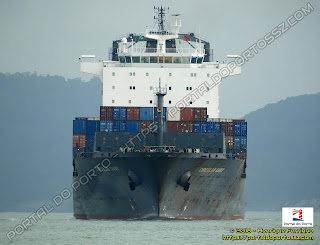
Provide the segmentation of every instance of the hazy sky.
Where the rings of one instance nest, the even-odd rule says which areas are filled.
[[[208,0],[187,2],[183,1],[156,1],[152,0],[136,1],[101,1],[74,0],[62,1],[30,0],[26,1],[18,0],[0,0],[0,72],[13,72],[36,71],[41,74],[55,74],[71,78],[78,77],[86,78],[79,71],[78,57],[82,54],[96,54],[98,58],[107,59],[112,40],[118,35],[125,33],[143,32],[146,26],[153,27],[153,6],[161,4],[170,7],[170,14],[180,13],[183,23],[182,32],[191,32],[200,33],[209,41],[214,50],[215,60],[224,61],[227,54],[240,54],[285,20],[297,10],[307,6],[308,1],[290,0],[265,0],[225,1]],[[319,79],[316,75],[319,68],[318,56],[320,52],[320,5],[319,1],[309,1],[314,8],[313,12],[300,21],[293,27],[243,66],[243,75],[226,79],[220,87],[221,109],[221,116],[230,117],[239,117],[268,103],[275,102],[290,96],[319,92],[320,88]]]

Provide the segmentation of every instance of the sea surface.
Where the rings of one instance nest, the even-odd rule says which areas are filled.
[[[314,237],[314,240],[300,241],[284,240],[280,241],[264,240],[241,240],[229,241],[221,239],[223,235],[258,236],[268,235],[273,236],[280,236],[274,233],[267,233],[263,234],[252,231],[256,229],[287,229],[281,227],[282,216],[281,212],[246,212],[245,220],[186,220],[164,219],[116,220],[76,220],[71,213],[49,213],[40,220],[30,226],[19,235],[16,235],[10,243],[6,234],[12,230],[24,220],[32,214],[30,213],[0,213],[0,244],[75,244],[79,245],[86,244],[172,244],[268,244],[320,244],[320,213],[314,213],[314,219],[315,226],[307,228],[313,230],[313,234],[306,234]],[[241,233],[231,232],[231,229],[236,229],[243,228],[252,229],[251,233]],[[292,235],[294,234],[285,233],[280,235]],[[18,234],[22,231],[18,229]]]

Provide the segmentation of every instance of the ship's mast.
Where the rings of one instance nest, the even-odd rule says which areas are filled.
[[[164,116],[163,111],[164,107],[164,97],[167,93],[167,88],[165,87],[161,87],[161,80],[159,77],[159,87],[155,89],[155,93],[157,97],[157,110],[156,114],[157,132],[157,146],[163,146],[163,124]]]
[[[158,15],[157,19],[154,15],[154,21],[158,23],[159,31],[160,33],[164,32],[165,28],[164,24],[165,20],[164,18],[165,14],[167,14],[169,12],[169,8],[161,7],[163,6],[159,7],[155,7],[154,5],[154,12]]]

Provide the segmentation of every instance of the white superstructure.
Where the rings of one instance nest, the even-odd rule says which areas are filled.
[[[156,106],[156,100],[153,89],[159,85],[159,78],[161,81],[161,85],[167,87],[167,94],[165,98],[164,105],[166,107],[176,106],[181,107],[188,104],[192,107],[207,107],[209,117],[214,118],[219,118],[219,90],[218,85],[211,88],[208,87],[201,97],[196,89],[202,84],[212,84],[213,82],[211,77],[227,66],[227,64],[212,61],[212,54],[210,54],[210,44],[202,39],[197,37],[193,33],[185,34],[180,34],[181,20],[176,16],[171,26],[171,30],[164,30],[164,9],[159,7],[158,14],[159,30],[152,30],[148,29],[143,33],[126,35],[113,42],[112,59],[108,61],[103,61],[95,62],[95,55],[83,55],[80,59],[81,71],[99,76],[103,84],[102,97],[102,106],[136,106],[143,107]],[[230,75],[241,74],[241,67],[236,67]]]

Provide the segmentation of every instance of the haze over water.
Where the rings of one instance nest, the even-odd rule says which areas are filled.
[[[245,220],[183,220],[158,219],[136,220],[76,220],[71,213],[50,213],[22,234],[14,238],[13,242],[9,242],[6,236],[7,232],[12,229],[23,220],[30,216],[30,213],[0,213],[0,244],[79,244],[77,245],[85,244],[227,244],[231,243],[236,244],[270,244],[274,242],[277,244],[320,244],[320,234],[319,230],[320,224],[320,213],[314,213],[314,220],[315,226],[307,229],[314,229],[314,234],[304,234],[314,236],[314,241],[263,241],[259,240],[251,241],[222,241],[222,235],[245,235],[243,234],[230,233],[230,229],[242,228],[255,229],[282,229],[281,224],[282,215],[281,212],[246,212],[246,216]],[[253,232],[251,234],[247,233],[247,235],[271,235],[276,236],[277,234],[264,234]],[[286,233],[282,235],[292,235],[294,234]]]

